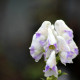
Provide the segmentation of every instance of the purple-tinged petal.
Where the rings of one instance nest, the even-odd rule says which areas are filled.
[[[57,44],[55,43],[54,45],[57,50]]]
[[[68,31],[72,31],[65,23],[63,20],[58,20],[55,22],[55,26],[54,26],[56,31],[58,34],[58,35],[62,36],[61,35],[65,33],[64,30]],[[69,34],[71,37],[71,32]]]
[[[73,39],[71,39],[66,42],[69,44],[70,44],[72,40]]]
[[[54,75],[56,77],[58,77],[58,70],[56,66],[55,67],[55,71],[50,68],[46,71],[45,72],[45,77],[48,77]]]
[[[54,68],[52,67],[56,65],[56,60],[55,51],[53,50],[50,55],[46,63],[50,68]]]
[[[70,51],[70,49],[64,38],[61,36],[57,36],[58,42],[58,47],[59,51],[64,52],[66,51]]]
[[[49,27],[48,29],[48,40],[47,38],[48,42],[48,45],[53,45],[57,43],[57,41],[51,29]]]
[[[38,38],[42,35],[40,33],[36,33],[36,38]]]
[[[52,70],[55,72],[56,72],[56,66],[53,66]]]
[[[33,45],[30,49],[30,54],[32,54],[36,51],[35,50]]]
[[[64,32],[65,32],[71,37],[73,37],[73,35],[72,31],[64,30]]]
[[[37,63],[39,60],[40,60],[43,54],[41,53],[33,57]]]
[[[39,43],[42,45],[40,46],[44,46],[45,42],[46,41],[41,41],[40,39]]]
[[[49,70],[50,68],[47,64],[44,71],[43,69],[43,72],[45,72]]]
[[[67,52],[67,58],[72,58],[73,54],[73,52],[71,51],[69,52]]]
[[[75,48],[74,50],[77,55],[78,53],[78,48]]]

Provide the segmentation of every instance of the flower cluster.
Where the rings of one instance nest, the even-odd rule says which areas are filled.
[[[57,64],[56,60],[56,56],[58,53],[61,63],[65,65],[67,64],[65,63],[73,63],[72,59],[74,59],[78,54],[78,48],[73,39],[73,33],[72,29],[71,29],[67,26],[63,20],[57,20],[54,25],[52,24],[50,24],[52,23],[48,21],[44,21],[41,26],[33,36],[32,43],[31,42],[31,47],[28,49],[30,49],[30,53],[31,55],[35,60],[37,63],[41,58],[43,54],[44,58],[44,59],[46,62],[45,70],[42,71],[45,73],[45,77],[48,77],[54,75],[56,77],[58,77],[58,69],[56,65]]]

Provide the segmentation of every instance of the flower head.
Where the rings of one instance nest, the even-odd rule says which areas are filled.
[[[78,48],[76,44],[73,39],[73,33],[72,29],[71,29],[67,26],[63,20],[57,20],[54,25],[52,24],[48,21],[44,21],[41,26],[33,36],[32,42],[30,48],[29,47],[30,51],[31,56],[36,60],[34,61],[39,61],[41,59],[42,55],[44,55],[44,59],[46,62],[45,70],[42,72],[44,72],[46,77],[48,77],[54,75],[56,77],[58,77],[58,71],[56,63],[57,63],[56,60],[56,56],[58,53],[61,63],[65,65],[67,64],[65,63],[73,63],[73,61],[72,61],[78,54]]]

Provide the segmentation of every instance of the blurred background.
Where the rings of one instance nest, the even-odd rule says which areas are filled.
[[[54,22],[58,19],[63,19],[70,28],[73,29],[74,33],[74,39],[80,50],[80,9],[80,1],[78,0],[0,0],[0,80],[42,80],[40,79],[45,77],[43,75],[44,63],[42,58],[39,62],[40,63],[35,63],[34,59],[30,56],[29,49],[28,49],[31,43],[32,39],[32,37],[34,33],[41,25],[43,21],[48,20],[52,22],[54,25]],[[75,62],[72,64],[67,64],[66,68],[65,66],[60,64],[59,67],[59,69],[63,69],[61,70],[68,73],[68,75],[67,76],[63,76],[58,79],[61,80],[80,80],[80,56],[79,54],[76,58],[76,59],[72,60]]]

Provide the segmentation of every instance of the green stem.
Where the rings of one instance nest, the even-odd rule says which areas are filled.
[[[46,80],[57,80],[57,78],[53,76],[49,77],[47,77]]]

